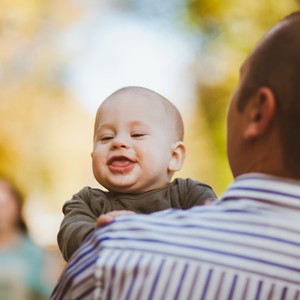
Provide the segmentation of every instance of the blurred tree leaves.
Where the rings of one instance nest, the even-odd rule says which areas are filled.
[[[65,64],[67,60],[59,50],[59,38],[61,33],[75,22],[81,8],[70,1],[55,1],[13,0],[15,1],[1,1],[0,12],[0,106],[0,172],[7,175],[15,180],[26,194],[36,193],[42,195],[41,202],[47,201],[50,206],[61,202],[65,199],[58,199],[55,195],[60,195],[65,186],[72,186],[82,180],[82,176],[87,175],[89,165],[88,160],[75,167],[76,162],[82,162],[82,156],[86,155],[87,147],[91,145],[91,136],[87,135],[91,128],[91,122],[88,115],[65,91],[63,85],[63,73]],[[69,137],[71,131],[75,133],[73,139]],[[80,144],[76,138],[81,138]],[[68,143],[65,142],[68,135]],[[75,169],[82,172],[74,172]],[[83,167],[84,163],[88,166]]]
[[[196,70],[198,86],[197,107],[194,118],[202,121],[200,125],[194,124],[194,130],[203,126],[207,131],[210,144],[210,153],[214,158],[213,168],[204,175],[219,193],[225,189],[231,177],[226,158],[226,120],[226,110],[228,102],[237,84],[240,66],[245,58],[269,28],[282,18],[294,11],[299,9],[299,1],[293,0],[270,0],[262,1],[254,0],[243,2],[236,0],[187,0],[187,18],[190,28],[197,29],[202,40],[200,44]]]
[[[82,186],[87,179],[91,179],[90,164],[88,154],[91,149],[92,120],[64,89],[64,69],[70,58],[66,57],[59,46],[62,33],[75,24],[82,12],[80,1],[70,0],[46,0],[42,1],[30,0],[2,0],[0,6],[0,150],[0,172],[15,178],[27,194],[38,191],[48,194],[52,201],[62,203],[62,191],[76,191],[75,186]],[[269,27],[286,15],[299,8],[299,0],[254,0],[243,2],[236,0],[183,0],[169,1],[112,0],[111,3],[121,10],[127,10],[143,18],[148,15],[152,21],[156,18],[171,20],[176,27],[180,23],[181,29],[193,34],[198,43],[198,59],[191,68],[197,80],[197,105],[186,125],[187,131],[188,157],[185,175],[209,182],[220,195],[232,178],[227,164],[225,144],[225,117],[227,104],[238,80],[239,68],[245,57]],[[91,1],[94,6],[100,10],[102,1]]]

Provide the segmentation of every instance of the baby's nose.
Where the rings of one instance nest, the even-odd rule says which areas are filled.
[[[112,144],[112,148],[115,149],[124,148],[128,148],[129,144],[127,140],[124,138],[119,137],[115,137]]]

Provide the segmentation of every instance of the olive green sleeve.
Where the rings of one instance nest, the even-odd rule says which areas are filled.
[[[211,186],[203,182],[191,179],[192,178],[189,178],[185,179],[179,179],[180,191],[181,204],[183,209],[187,209],[192,207],[194,206],[203,205],[206,201],[210,200],[214,200],[218,198],[217,197]]]
[[[78,193],[73,196],[71,200],[65,202],[63,206],[63,211],[64,217],[61,224],[58,234],[57,239],[59,248],[65,260],[68,261],[84,240],[91,231],[95,228],[96,220],[97,217],[93,212],[90,207],[90,201],[88,193],[88,188],[84,188]]]

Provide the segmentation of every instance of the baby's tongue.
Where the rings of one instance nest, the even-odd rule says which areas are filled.
[[[125,158],[119,158],[121,159],[117,159],[113,161],[112,161],[111,165],[115,167],[124,167],[130,164],[132,162]]]

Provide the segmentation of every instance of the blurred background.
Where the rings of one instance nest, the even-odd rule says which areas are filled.
[[[0,0],[0,173],[12,178],[25,195],[25,216],[32,238],[62,265],[62,261],[56,245],[56,235],[62,218],[61,205],[84,186],[98,187],[92,175],[90,154],[92,150],[93,119],[97,108],[104,99],[118,88],[130,85],[138,85],[152,89],[171,100],[181,111],[185,124],[185,141],[188,153],[184,168],[176,176],[193,178],[209,183],[220,196],[232,178],[226,158],[225,133],[226,107],[238,80],[239,68],[245,57],[269,27],[289,13],[300,8],[299,0],[254,0],[248,1],[226,0],[31,0]],[[52,280],[60,271],[59,267]]]

